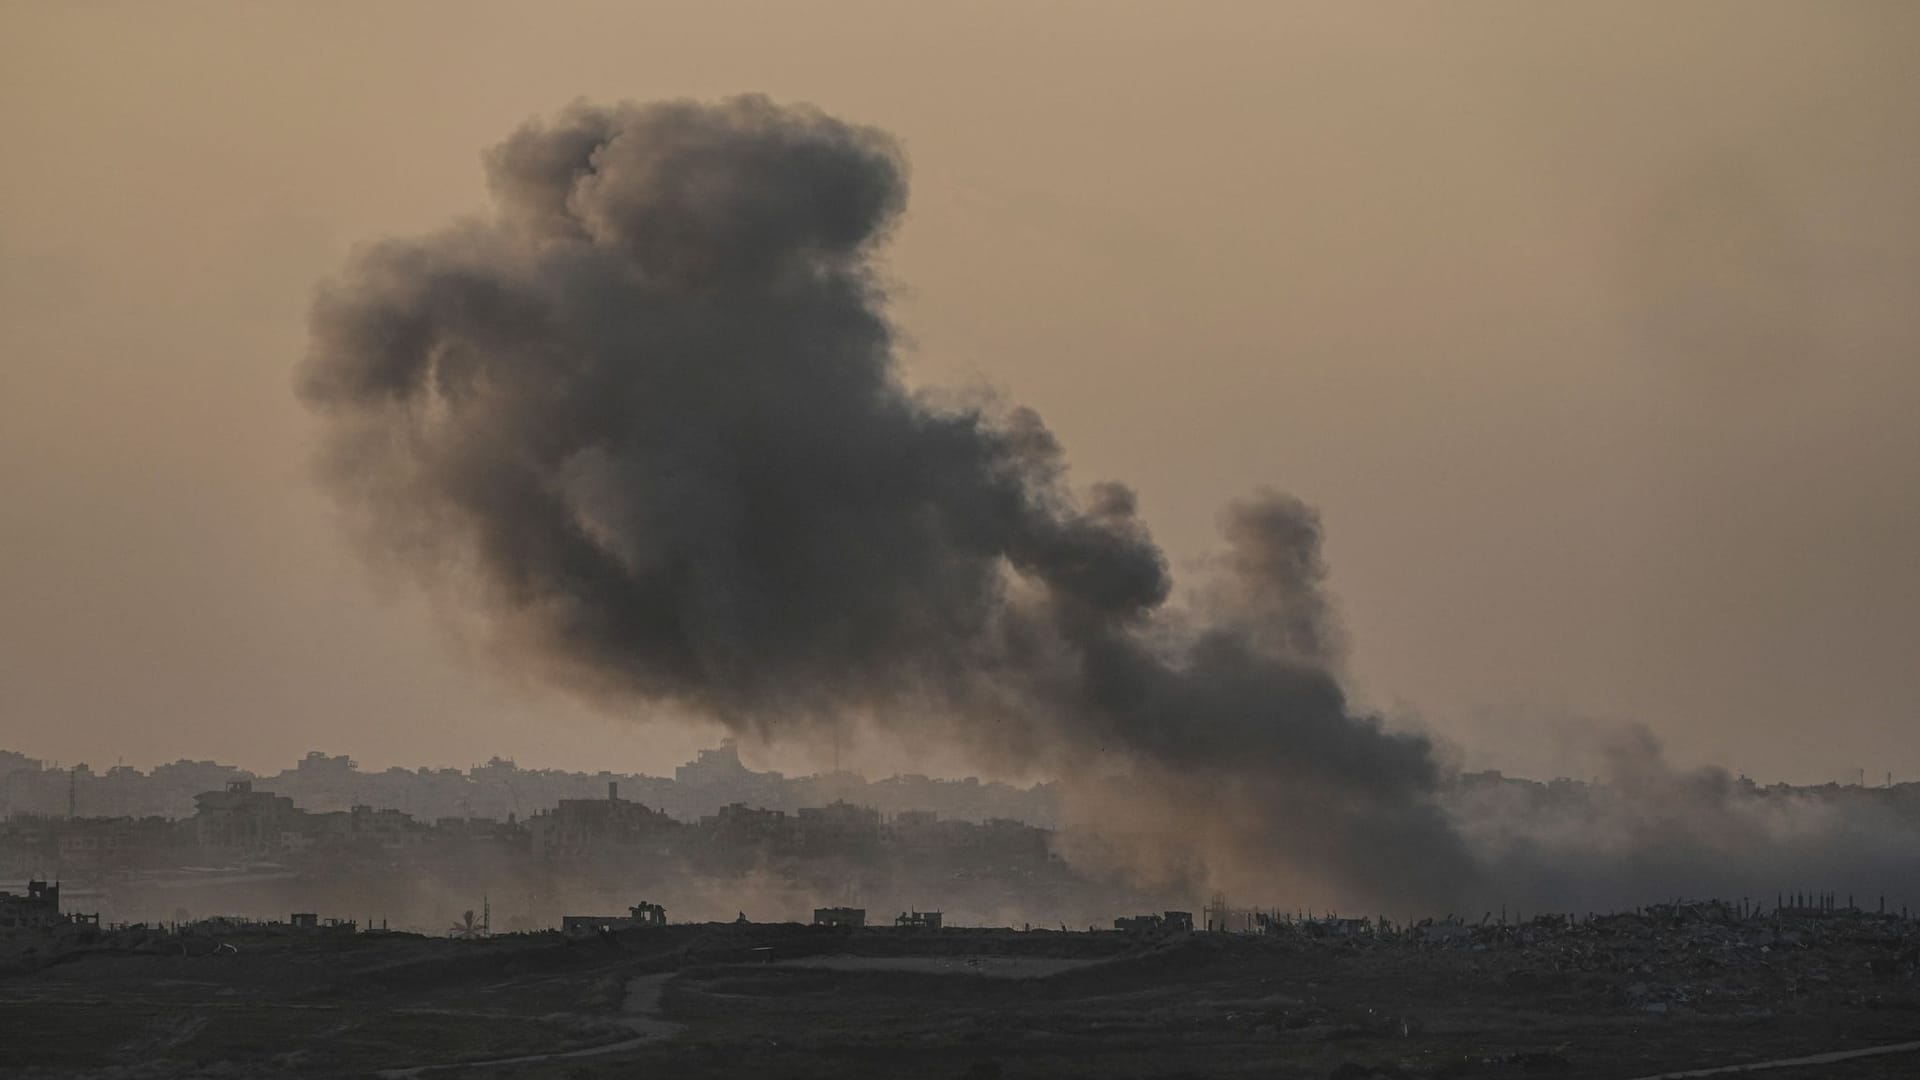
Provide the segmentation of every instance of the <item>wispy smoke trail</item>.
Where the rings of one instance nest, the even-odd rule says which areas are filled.
[[[1167,567],[1122,484],[1070,491],[1061,447],[1035,414],[996,400],[944,401],[902,385],[872,255],[906,205],[905,163],[892,139],[812,110],[745,96],[724,102],[576,107],[516,132],[486,156],[495,217],[365,249],[317,299],[300,393],[325,422],[325,478],[373,551],[400,562],[482,624],[507,655],[570,688],[612,700],[673,699],[739,728],[797,734],[851,717],[936,731],[981,753],[1020,754],[1090,776],[1096,761],[1132,767],[1127,799],[1105,805],[1139,831],[1202,853],[1209,877],[1270,883],[1303,872],[1353,897],[1457,890],[1471,875],[1471,861],[1431,799],[1436,772],[1426,740],[1351,714],[1336,675],[1315,515],[1297,501],[1268,492],[1229,508],[1217,578],[1187,610],[1171,608]]]

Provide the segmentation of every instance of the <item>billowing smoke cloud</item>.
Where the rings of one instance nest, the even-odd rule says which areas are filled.
[[[1181,851],[1207,880],[1264,889],[1306,879],[1342,897],[1444,897],[1470,883],[1474,864],[1432,799],[1437,773],[1426,741],[1352,714],[1335,673],[1338,647],[1323,595],[1319,521],[1297,501],[1267,492],[1227,510],[1227,550],[1191,605],[1173,606],[1169,574],[1124,485],[1071,491],[1061,448],[1036,415],[986,396],[937,398],[901,383],[873,255],[906,204],[905,163],[888,136],[804,109],[746,96],[719,104],[581,105],[519,131],[486,156],[495,217],[365,249],[317,300],[300,392],[324,421],[326,478],[372,550],[403,565],[481,624],[507,655],[570,688],[617,702],[667,699],[773,737],[850,721],[923,726],[975,751],[1045,761],[1097,793],[1117,790],[1095,777],[1125,773],[1124,798],[1088,798],[1148,850]]]

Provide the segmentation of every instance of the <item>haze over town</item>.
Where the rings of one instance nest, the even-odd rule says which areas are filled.
[[[35,1080],[381,1076],[1084,1080],[1261,1076],[1300,1080],[1647,1079],[1743,1072],[1905,1079],[1920,1049],[1920,253],[1920,5],[1898,0],[1363,4],[1323,1],[413,0],[404,4],[0,3],[0,1075]]]

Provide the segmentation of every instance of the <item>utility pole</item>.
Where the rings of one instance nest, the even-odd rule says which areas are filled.
[[[71,821],[77,817],[77,773],[78,765],[69,768],[69,804],[67,818]]]

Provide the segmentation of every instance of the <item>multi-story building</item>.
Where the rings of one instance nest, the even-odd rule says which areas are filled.
[[[282,850],[304,833],[304,813],[296,808],[291,798],[263,791],[254,791],[251,780],[230,780],[223,790],[203,793],[197,796],[194,820],[195,837],[200,847],[242,854],[262,854]]]
[[[805,855],[858,855],[870,853],[882,842],[882,821],[877,810],[840,801],[821,807],[804,807],[797,810],[795,817],[795,836],[797,849]]]

